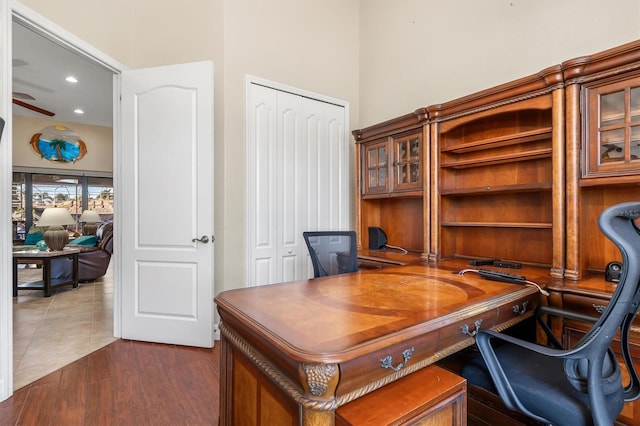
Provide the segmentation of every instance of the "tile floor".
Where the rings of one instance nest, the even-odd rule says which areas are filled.
[[[45,298],[41,290],[20,290],[17,297],[13,299],[14,363],[14,391],[116,340],[113,336],[113,279],[110,265],[107,275],[91,283],[80,283],[77,289],[67,286],[54,289],[51,297]],[[41,278],[42,270],[33,267],[19,270],[19,283]]]

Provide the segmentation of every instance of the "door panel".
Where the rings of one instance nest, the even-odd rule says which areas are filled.
[[[253,264],[248,268],[252,273],[248,278],[249,285],[259,285],[275,282],[277,274],[277,246],[275,242],[277,213],[276,209],[276,189],[273,184],[274,180],[274,165],[276,153],[277,129],[276,119],[277,93],[261,86],[255,86],[252,90],[250,96],[250,110],[248,114],[248,138],[253,141],[253,145],[247,154],[248,161],[247,168],[253,171],[247,185],[254,190],[248,195],[251,200],[253,214],[247,215],[248,225],[248,248],[254,255],[249,261]]]
[[[122,338],[207,347],[213,346],[213,65],[210,61],[124,72],[122,78],[123,147],[122,158],[122,211],[132,212],[131,217],[122,218]],[[205,235],[209,241],[205,243],[193,240]]]

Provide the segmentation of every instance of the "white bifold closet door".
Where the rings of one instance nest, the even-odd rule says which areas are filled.
[[[247,149],[247,285],[252,286],[303,279],[314,275],[302,233],[307,230],[346,230],[350,228],[350,202],[351,198],[349,140],[347,136],[347,106],[253,83],[248,83]]]

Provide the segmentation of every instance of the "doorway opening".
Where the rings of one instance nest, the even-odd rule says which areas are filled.
[[[113,103],[114,84],[120,84],[112,77],[118,74],[125,68],[91,46],[34,12],[18,3],[14,3],[9,18],[13,35],[16,28],[34,33],[47,43],[50,49],[43,52],[43,59],[55,52],[65,52],[66,55],[71,54],[92,66],[108,72],[110,76],[108,87],[102,87],[107,95],[99,97],[103,107],[108,109],[109,123],[112,127],[112,134],[117,135],[117,126],[111,123],[113,117],[117,117],[118,106]],[[0,358],[14,357],[13,370],[2,368],[1,377],[5,378],[2,393],[3,399],[10,396],[13,391],[29,383],[22,379],[17,380],[14,372],[20,367],[16,351],[25,343],[18,339],[29,339],[29,344],[33,344],[35,338],[44,336],[48,343],[54,345],[60,353],[69,353],[75,349],[67,338],[75,333],[71,330],[93,328],[95,332],[97,327],[94,323],[78,320],[73,328],[55,328],[55,322],[71,313],[88,309],[76,301],[70,302],[68,306],[53,307],[49,305],[58,295],[46,299],[41,294],[36,297],[43,301],[41,308],[46,310],[50,317],[40,320],[44,328],[42,332],[26,333],[28,337],[20,337],[15,332],[21,325],[21,320],[27,322],[18,310],[15,310],[15,297],[13,304],[3,302],[2,313],[4,323],[13,324],[13,330],[9,331],[8,338],[3,337],[0,345],[3,349]],[[96,337],[89,341],[89,352],[103,346],[108,339],[115,340],[115,336],[119,336],[119,286],[118,282],[119,272],[116,252],[112,260],[104,280],[100,280],[100,286],[104,287],[106,280],[110,281],[110,295],[100,299],[92,294],[94,305],[90,314],[92,320],[102,316],[111,315],[108,320],[102,322],[102,335],[104,339],[101,344]],[[60,170],[60,166],[52,170],[46,167],[38,168],[31,167],[31,171],[36,171],[40,175],[60,176],[69,174],[72,181],[79,175],[85,175],[77,180],[86,182],[91,188],[91,179],[104,179],[107,175],[111,181],[109,198],[117,200],[118,177],[116,173],[106,173],[100,171],[91,178],[86,174],[92,170]],[[14,98],[27,94],[37,99],[26,101],[30,104],[36,104],[38,98],[32,94],[39,88],[46,94],[48,83],[43,81],[39,83],[30,81],[25,84],[30,85],[30,90],[15,90],[18,84],[24,84],[26,79],[16,80],[16,66],[22,65],[16,54],[15,43],[12,52],[13,71],[7,73],[9,81],[8,87],[12,88]],[[38,116],[38,108],[26,108],[22,106],[13,106],[14,111],[7,119],[10,130],[8,136],[16,136],[16,130],[13,121],[16,109],[21,108],[21,115],[31,115],[34,120],[43,120],[43,116]],[[75,120],[65,115],[60,108],[56,108],[56,120],[72,124]],[[72,199],[68,184],[61,189],[60,203],[67,195]],[[77,290],[60,288],[60,292],[75,295]],[[19,227],[16,223],[14,238],[20,239]],[[84,283],[85,290],[92,286],[96,287],[97,280],[93,284]],[[16,166],[11,158],[7,158],[5,163]],[[111,152],[115,145],[115,135],[111,140]],[[48,353],[47,359],[55,359],[55,354]],[[43,75],[50,75],[47,69],[43,69]],[[7,368],[12,363],[1,363]],[[110,214],[111,218],[116,215],[117,211]],[[87,193],[83,193],[84,197],[91,198]],[[70,109],[76,108],[76,105],[69,105]],[[105,126],[104,121],[97,125]],[[19,165],[14,171],[20,171]],[[118,232],[113,232],[117,239]],[[78,353],[77,359],[83,356]],[[115,163],[111,158],[107,161]],[[106,314],[106,310],[110,310],[110,314]],[[57,300],[63,300],[62,295]],[[14,105],[19,105],[14,100]],[[20,121],[24,121],[22,116]]]

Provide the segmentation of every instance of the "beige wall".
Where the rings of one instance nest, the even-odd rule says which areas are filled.
[[[245,75],[249,74],[306,90],[346,100],[350,103],[351,129],[363,127],[422,107],[445,101],[535,72],[566,59],[596,52],[640,37],[640,0],[535,0],[182,0],[119,0],[96,2],[80,0],[23,0],[24,4],[131,68],[209,59],[215,62],[215,173],[216,291],[244,286],[245,252],[244,198],[245,194]]]
[[[108,127],[84,125],[76,123],[13,115],[13,166],[43,169],[64,170],[96,171],[104,173],[112,173],[113,165],[112,128]],[[31,148],[30,141],[33,135],[40,132],[43,128],[51,125],[60,125],[74,130],[87,147],[87,152],[83,158],[74,163],[62,163],[50,161],[42,158]]]
[[[389,118],[410,112],[418,108],[441,103],[518,78],[534,74],[543,69],[569,59],[594,53],[640,38],[640,0],[617,0],[612,2],[595,0],[362,0],[360,4],[360,63],[359,126],[364,127]]]
[[[245,182],[244,121],[245,75],[249,74],[298,88],[346,100],[351,103],[352,121],[356,121],[358,86],[358,0],[161,0],[118,0],[106,2],[88,2],[81,0],[22,0],[24,4],[130,68],[212,59],[215,65],[215,278],[216,292],[245,285],[245,247],[244,198]]]

